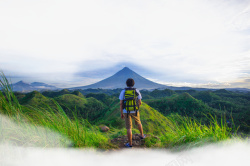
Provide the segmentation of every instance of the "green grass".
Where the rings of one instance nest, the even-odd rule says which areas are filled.
[[[20,105],[17,99],[12,91],[11,85],[3,73],[1,74],[2,78],[0,83],[3,91],[0,91],[0,113],[12,119],[16,124],[24,128],[28,128],[31,126],[36,127],[44,127],[58,133],[67,138],[65,141],[68,139],[73,142],[72,146],[77,147],[91,147],[105,149],[112,148],[109,142],[109,138],[99,131],[99,129],[89,124],[87,120],[83,119],[78,119],[77,116],[76,111],[72,111],[74,115],[75,119],[70,119],[66,114],[62,108],[55,100],[51,99],[53,103],[54,103],[56,107],[52,109],[49,105],[47,108],[42,107],[30,106],[24,106]],[[15,131],[18,135],[22,135],[22,133],[18,133],[19,131]],[[38,137],[39,133],[34,136],[34,137]],[[11,128],[8,130],[14,130]],[[32,138],[29,140],[33,140]]]
[[[166,132],[162,134],[159,138],[158,142],[152,141],[152,137],[147,140],[146,139],[147,145],[148,147],[155,146],[156,143],[158,148],[159,147],[173,148],[181,146],[188,146],[190,147],[203,145],[209,143],[223,141],[232,138],[240,138],[236,133],[237,129],[233,128],[233,129],[228,127],[225,120],[222,117],[220,122],[219,124],[217,119],[211,115],[211,116],[207,118],[211,121],[209,125],[205,125],[198,121],[189,117],[184,117],[177,114],[167,116],[167,122]]]
[[[78,119],[77,115],[73,112],[74,116],[73,120],[69,118],[61,107],[58,103],[54,101],[57,108],[52,110],[49,106],[47,109],[43,108],[33,108],[28,114],[26,111],[26,115],[28,115],[28,117],[32,117],[29,121],[33,124],[38,124],[46,127],[58,132],[63,135],[67,136],[73,143],[74,148],[75,147],[88,147],[105,148],[103,149],[108,148],[109,145],[108,140],[109,142],[108,137],[107,137],[101,133],[97,127],[93,126],[85,119]]]

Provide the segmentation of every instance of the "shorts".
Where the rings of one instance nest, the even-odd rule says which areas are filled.
[[[136,125],[141,124],[139,111],[137,111],[137,115],[136,117],[136,113],[129,113],[127,118],[127,113],[124,113],[125,119],[126,129],[131,129],[132,127],[132,117],[134,120]]]

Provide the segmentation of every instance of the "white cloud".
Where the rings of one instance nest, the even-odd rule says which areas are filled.
[[[158,73],[153,79],[160,78],[164,81],[177,82],[195,81],[200,82],[231,82],[240,78],[243,70],[250,69],[250,63],[245,63],[250,60],[249,46],[250,38],[249,3],[245,1],[200,1],[196,0],[186,1],[174,1],[166,0],[150,1],[146,0],[126,1],[105,0],[86,1],[74,0],[70,1],[64,0],[35,1],[27,0],[22,1],[12,0],[1,0],[0,5],[0,67],[9,71],[17,73],[35,75],[42,73],[65,73],[69,74],[99,69],[108,68],[124,61],[130,61]],[[97,61],[107,63],[96,63]]]

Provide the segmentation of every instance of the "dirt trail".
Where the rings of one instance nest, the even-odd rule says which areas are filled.
[[[145,139],[141,139],[139,135],[140,134],[133,134],[132,137],[132,142],[133,148],[146,148],[145,141]],[[128,148],[123,145],[126,144],[128,141],[127,135],[123,135],[125,136],[120,136],[111,140],[111,144],[112,142],[115,146],[116,145],[120,148]],[[149,134],[145,134],[146,136],[146,138],[150,136]]]

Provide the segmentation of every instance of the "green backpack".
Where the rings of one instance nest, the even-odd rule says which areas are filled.
[[[138,95],[139,95],[136,90],[136,88],[125,88],[125,99],[123,101],[123,109],[125,108],[127,112],[127,116],[128,118],[128,113],[129,115],[130,111],[134,111],[136,112],[136,116],[137,116],[137,112],[139,108],[138,99]]]

